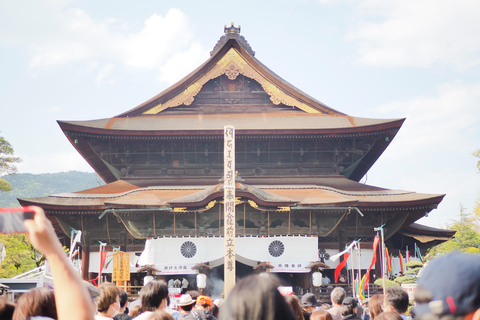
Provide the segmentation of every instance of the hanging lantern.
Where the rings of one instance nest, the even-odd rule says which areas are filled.
[[[200,289],[204,289],[206,286],[206,278],[207,278],[205,274],[198,274],[197,277],[197,287]]]
[[[322,285],[322,273],[320,272],[316,272],[312,273],[312,278],[313,286],[318,287]]]

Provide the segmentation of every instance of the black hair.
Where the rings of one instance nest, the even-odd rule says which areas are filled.
[[[392,306],[397,312],[401,314],[406,312],[408,308],[409,304],[409,298],[407,293],[404,289],[399,286],[395,286],[387,288],[386,287],[385,298],[384,298],[386,306]]]
[[[183,306],[179,306],[182,310],[187,311],[191,311],[193,308],[195,304],[196,303],[191,303],[193,304]]]
[[[295,320],[297,319],[292,310],[278,290],[278,283],[273,276],[254,275],[250,275],[239,281],[229,294],[227,298],[220,308],[219,320],[241,320],[245,319],[268,320]]]
[[[124,290],[120,290],[119,296],[120,300],[120,307],[123,308],[124,308],[126,304],[128,299],[128,295]]]
[[[144,286],[141,290],[139,295],[140,295],[142,305],[141,310],[142,312],[149,311],[155,311],[160,305],[164,299],[167,299],[168,295],[168,289],[163,281],[151,281]]]

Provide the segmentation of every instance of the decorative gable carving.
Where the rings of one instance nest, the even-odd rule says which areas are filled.
[[[233,47],[208,71],[199,79],[182,92],[170,99],[144,112],[143,114],[157,114],[168,108],[172,108],[177,106],[184,105],[188,106],[192,104],[196,96],[208,81],[219,77],[224,74],[231,80],[234,80],[241,74],[258,82],[269,96],[271,101],[276,105],[284,104],[288,106],[295,107],[307,113],[320,113],[320,111],[293,97],[279,88],[269,81],[248,63]]]

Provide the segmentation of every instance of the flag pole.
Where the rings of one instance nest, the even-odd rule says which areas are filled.
[[[380,236],[381,242],[381,248],[382,266],[382,279],[383,293],[385,296],[386,278],[385,280],[386,275],[385,268],[386,270],[385,252],[384,233],[383,224],[382,226],[378,228],[374,228],[374,231],[380,232],[381,238]],[[389,258],[387,257],[386,257],[387,259]]]
[[[350,248],[351,266],[351,278],[352,292],[354,298],[355,296],[355,283],[354,272],[355,270],[354,265],[353,252],[353,248],[354,247]]]

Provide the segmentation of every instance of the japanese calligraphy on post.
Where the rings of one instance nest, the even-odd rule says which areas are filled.
[[[112,281],[126,281],[130,280],[130,256],[128,253],[124,252],[118,252],[113,255],[112,276]]]
[[[235,224],[235,158],[235,130],[233,126],[225,126],[224,129],[224,245],[225,249],[224,254],[224,292],[227,294],[235,285]]]

